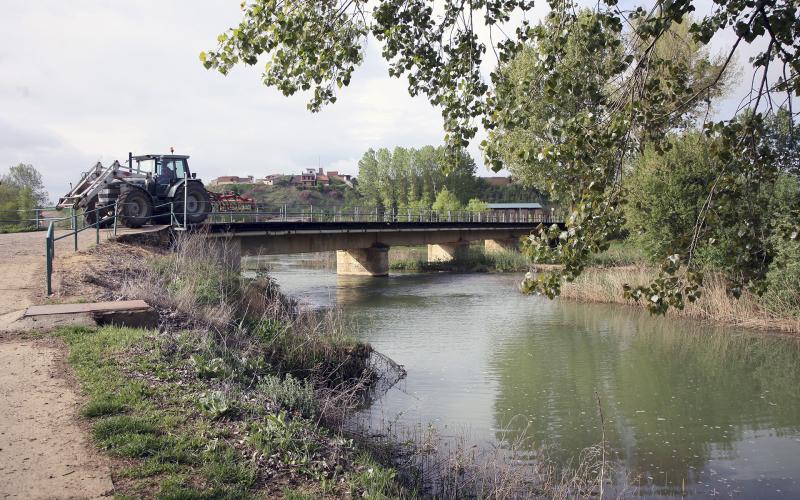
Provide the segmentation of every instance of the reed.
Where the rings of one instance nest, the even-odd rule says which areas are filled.
[[[712,274],[705,279],[702,298],[693,303],[687,303],[684,310],[670,309],[668,315],[709,321],[739,327],[795,333],[800,332],[800,318],[778,314],[766,306],[763,299],[746,290],[738,300],[728,293],[725,279],[718,274]],[[565,299],[587,302],[610,303],[644,307],[644,303],[631,301],[625,298],[623,292],[623,285],[627,284],[635,286],[648,284],[658,273],[655,269],[643,266],[622,266],[607,268],[591,268],[586,270],[573,282],[563,283],[560,296]],[[546,270],[548,266],[538,266],[536,270]]]

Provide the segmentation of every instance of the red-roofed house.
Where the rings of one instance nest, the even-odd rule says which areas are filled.
[[[481,177],[481,179],[491,185],[496,186],[503,186],[511,184],[511,179],[507,177],[494,176],[492,177]]]

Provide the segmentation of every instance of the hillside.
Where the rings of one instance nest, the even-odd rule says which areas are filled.
[[[289,185],[270,186],[262,184],[241,183],[243,184],[227,184],[221,185],[209,184],[208,189],[217,193],[233,191],[238,194],[253,198],[259,205],[277,209],[285,206],[289,212],[304,210],[308,210],[309,206],[313,206],[315,210],[330,210],[342,208],[345,204],[345,200],[353,200],[356,196],[354,189],[342,184],[326,186],[319,186],[309,189],[303,189]]]

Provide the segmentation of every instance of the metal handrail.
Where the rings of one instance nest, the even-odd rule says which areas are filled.
[[[257,204],[255,209],[243,210],[213,210],[209,215],[208,222],[226,223],[283,221],[302,222],[460,222],[525,223],[541,223],[545,224],[560,223],[564,221],[562,216],[554,211],[543,211],[534,213],[519,211],[499,211],[495,210],[475,211],[464,210],[448,211],[437,211],[429,209],[382,210],[375,207],[355,207],[348,211],[336,209],[321,210],[309,204],[307,209],[296,209],[290,212],[286,205],[275,210],[265,210]],[[215,209],[220,205],[211,202]]]
[[[90,228],[94,227],[96,232],[96,244],[100,244],[100,225],[110,221],[113,222],[113,234],[117,236],[118,216],[119,218],[118,204],[114,202],[113,215],[101,219],[97,216],[101,210],[106,212],[110,208],[107,206],[84,212],[84,216],[88,214],[95,213],[95,223],[79,228],[77,216],[77,211],[73,210],[69,216],[51,220],[48,226],[45,240],[46,248],[46,276],[47,296],[52,295],[52,283],[53,261],[55,254],[55,242],[68,237],[72,236],[74,240],[74,250],[78,251],[78,234]],[[56,237],[55,234],[55,223],[62,220],[72,219],[70,232]],[[154,210],[168,206],[170,207],[170,221],[171,225],[177,225],[178,221],[173,209],[173,203],[166,203],[154,206]],[[166,214],[153,214],[148,217],[152,222],[152,218],[162,217]]]

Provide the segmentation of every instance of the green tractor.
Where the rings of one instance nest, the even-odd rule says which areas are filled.
[[[87,224],[106,226],[112,223],[115,207],[119,221],[128,228],[137,228],[149,223],[171,223],[172,213],[180,224],[197,224],[204,222],[213,208],[211,197],[201,181],[189,171],[188,160],[189,156],[169,154],[129,155],[127,167],[116,161],[108,168],[97,162],[94,168],[83,174],[81,181],[64,197],[59,200],[57,208],[83,208]]]

